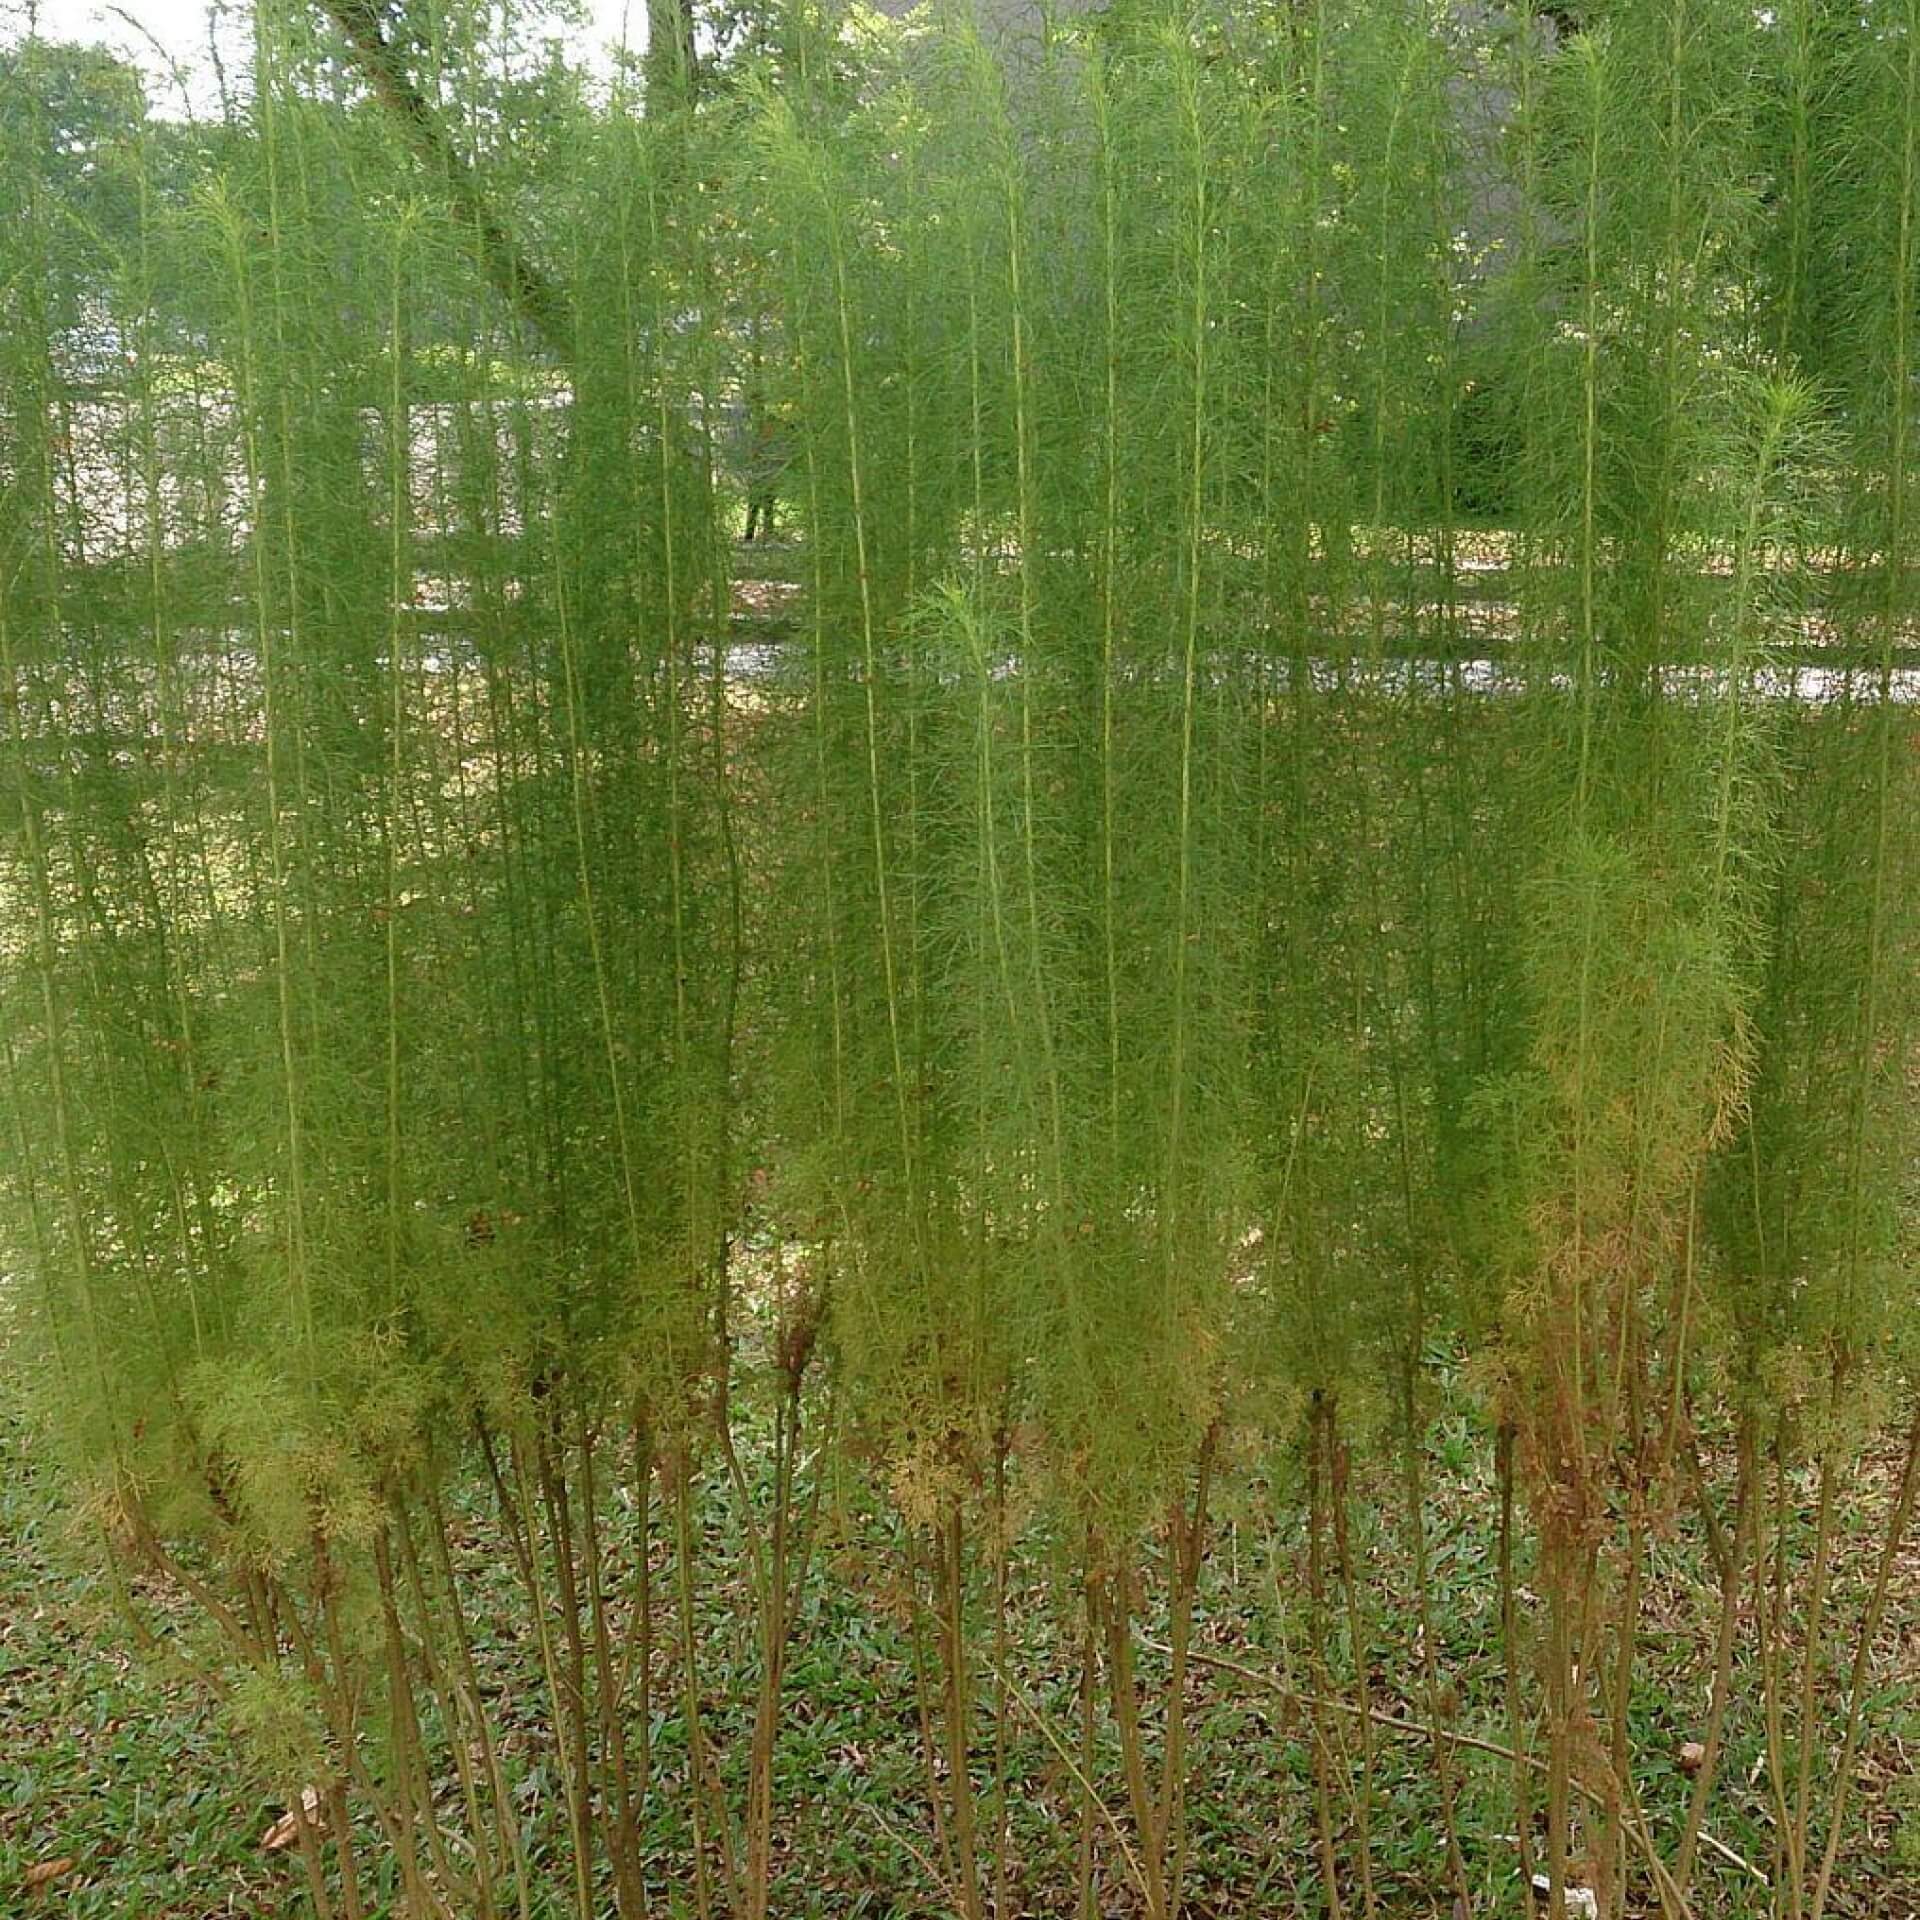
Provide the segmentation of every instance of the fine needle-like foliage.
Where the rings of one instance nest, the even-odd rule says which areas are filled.
[[[7,1353],[137,1635],[205,1683],[281,1805],[314,1915],[764,1917],[852,1897],[808,1884],[820,1631],[866,1587],[911,1684],[919,1804],[888,1810],[941,1912],[1192,1912],[1228,1684],[1264,1688],[1289,1714],[1275,1786],[1296,1909],[1385,1920],[1405,1906],[1703,1915],[1747,1893],[1793,1920],[1844,1910],[1861,1750],[1889,1721],[1878,1677],[1920,1498],[1911,1251],[1917,809],[1911,595],[1920,15],[1628,0],[1539,19],[1419,4],[1110,10],[997,40],[972,15],[755,8],[593,87],[510,9],[260,5],[218,123],[172,124],[30,37],[0,74],[0,1303]],[[1679,1780],[1648,1734],[1647,1619],[1677,1533],[1706,1552],[1696,1751]],[[1864,1557],[1841,1551],[1853,1461],[1894,1431],[1884,1523]],[[1459,1564],[1463,1480],[1499,1543],[1445,1614],[1435,1569]],[[1746,1858],[1715,1824],[1760,1806]]]

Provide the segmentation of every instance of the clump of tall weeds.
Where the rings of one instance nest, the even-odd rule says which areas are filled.
[[[16,1354],[114,1558],[134,1629],[196,1665],[288,1806],[314,1911],[523,1916],[553,1904],[526,1802],[551,1782],[562,1912],[781,1911],[783,1739],[829,1490],[866,1475],[890,1502],[936,1878],[975,1920],[1025,1899],[1016,1741],[1059,1758],[1079,1827],[1072,1906],[1182,1912],[1207,1764],[1194,1740],[1222,1489],[1258,1484],[1318,1900],[1329,1913],[1392,1911],[1386,1740],[1419,1736],[1443,1828],[1435,1897],[1478,1898],[1476,1745],[1511,1779],[1520,1877],[1685,1914],[1752,1657],[1783,1915],[1827,1911],[1917,1469],[1910,1433],[1877,1557],[1848,1595],[1835,1541],[1848,1461],[1912,1382],[1903,1172],[1912,1050],[1914,779],[1903,717],[1919,35],[1702,0],[1624,0],[1565,30],[1313,1],[1273,19],[1115,11],[1004,50],[952,20],[859,31],[796,8],[708,85],[657,62],[645,101],[488,60],[479,15],[259,14],[248,102],[181,145],[146,125],[77,185],[60,167],[37,45],[6,69],[5,168],[24,185],[0,243],[0,1175]],[[1504,1738],[1464,1728],[1430,1585],[1432,1382],[1464,1360],[1494,1453]],[[1718,1579],[1700,1764],[1671,1837],[1648,1818],[1635,1686],[1653,1542],[1692,1503]],[[1045,1543],[1080,1721],[1058,1729],[1022,1681],[1020,1568]],[[476,1487],[514,1595],[530,1713],[494,1693],[471,1534]],[[738,1590],[752,1659],[727,1698],[701,1623]],[[772,501],[777,540],[737,582],[733,531]],[[1405,1573],[1376,1583],[1383,1487]],[[192,1597],[197,1626],[144,1603],[156,1581]]]

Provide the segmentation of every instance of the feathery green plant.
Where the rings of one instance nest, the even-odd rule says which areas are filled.
[[[11,1345],[115,1554],[199,1604],[172,1642],[204,1670],[289,1805],[314,1787],[331,1833],[296,1823],[315,1912],[576,1913],[778,1911],[784,1709],[829,1479],[872,1469],[899,1517],[934,1842],[959,1911],[1004,1913],[1017,1896],[1015,1549],[1045,1539],[1082,1664],[1077,1911],[1098,1911],[1101,1832],[1149,1914],[1180,1912],[1201,1766],[1189,1724],[1215,1498],[1254,1458],[1279,1536],[1273,1629],[1305,1650],[1308,1812],[1324,1909],[1390,1910],[1367,1452],[1390,1442],[1448,1898],[1491,1888],[1428,1589],[1427,1376],[1455,1354],[1486,1401],[1504,1493],[1500,1611],[1523,1880],[1538,1769],[1555,1887],[1586,1858],[1600,1910],[1687,1912],[1752,1618],[1783,1915],[1831,1905],[1874,1641],[1916,1497],[1912,1452],[1856,1620],[1831,1771],[1816,1742],[1843,1591],[1832,1520],[1847,1451],[1912,1388],[1907,1207],[1915,805],[1905,696],[1917,21],[1693,0],[1613,0],[1573,29],[1317,0],[1273,16],[1116,8],[1011,51],[959,16],[856,26],[798,7],[701,86],[595,96],[473,8],[259,10],[246,104],[177,140],[148,121],[73,172],[34,42],[0,72],[0,153],[19,211],[0,238],[0,1177]],[[1721,1548],[1706,1753],[1672,1846],[1650,1830],[1632,1702],[1652,1541],[1692,1479]],[[479,1480],[507,1551],[542,1724],[529,1744],[482,1689],[457,1498]],[[751,1593],[753,1677],[716,1704],[698,1630],[708,1587]],[[1693,1467],[1697,1429],[1735,1433],[1731,1527]],[[1530,1513],[1545,1645],[1518,1618],[1514,1488]],[[523,1803],[553,1782],[560,1894]],[[742,493],[782,536],[732,556]],[[1803,1462],[1819,1487],[1810,1530],[1789,1517]]]

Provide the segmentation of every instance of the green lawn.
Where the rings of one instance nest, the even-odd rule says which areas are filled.
[[[12,1417],[0,1422],[0,1911],[140,1918],[310,1913],[296,1855],[261,1848],[280,1801],[248,1784],[220,1722],[193,1682],[132,1651],[108,1585],[54,1502],[45,1465]],[[831,1495],[809,1632],[794,1661],[779,1772],[785,1817],[776,1913],[797,1916],[936,1916],[947,1912],[927,1800],[896,1524],[860,1483]],[[1308,1716],[1227,1666],[1201,1667],[1194,1696],[1192,1920],[1317,1913]],[[1055,1599],[1043,1527],[1029,1528],[1012,1570],[1012,1640],[1017,1694],[1006,1723],[1009,1913],[1064,1913],[1079,1841],[1077,1791],[1060,1753],[1078,1744],[1076,1630]],[[1920,1707],[1920,1566],[1905,1566],[1876,1658],[1854,1839],[1843,1851],[1833,1911],[1849,1920],[1901,1920],[1920,1913]],[[1447,1411],[1431,1430],[1430,1607],[1462,1734],[1506,1742],[1492,1598],[1495,1512],[1483,1436],[1464,1408]],[[1687,1785],[1678,1757],[1702,1710],[1715,1601],[1693,1517],[1680,1515],[1655,1550],[1633,1714],[1650,1831],[1669,1845]],[[537,1667],[519,1629],[509,1570],[477,1487],[460,1500],[458,1540],[476,1589],[475,1630],[524,1812],[523,1835],[559,1910],[562,1820],[546,1746]],[[1271,1532],[1269,1483],[1245,1460],[1224,1485],[1197,1645],[1207,1657],[1278,1676],[1299,1623],[1273,1596],[1296,1579],[1297,1535]],[[1371,1831],[1376,1891],[1385,1920],[1446,1913],[1434,1772],[1427,1740],[1376,1728]],[[1722,1849],[1704,1859],[1693,1902],[1696,1920],[1764,1915],[1767,1896],[1732,1857],[1767,1863],[1770,1820],[1756,1688],[1741,1686],[1709,1829]],[[1371,1705],[1396,1719],[1420,1719],[1411,1581],[1386,1479],[1355,1503]],[[701,1591],[702,1686],[725,1775],[739,1784],[754,1680],[747,1597],[714,1583]],[[649,1850],[660,1914],[688,1913],[678,1675],[664,1650],[654,1681],[656,1789],[649,1803]],[[1460,1826],[1479,1912],[1520,1912],[1504,1760],[1461,1750]],[[1843,1620],[1856,1605],[1892,1460],[1872,1459],[1850,1490],[1849,1533],[1835,1573]],[[975,1760],[991,1823],[994,1688],[983,1674]],[[1120,1857],[1102,1827],[1103,1915],[1133,1911]],[[741,1566],[717,1482],[705,1504],[716,1566]],[[162,1592],[142,1591],[141,1614],[191,1642],[192,1616]],[[1123,1806],[1113,1752],[1096,1760],[1104,1798]],[[31,1868],[65,1859],[73,1865],[36,1894],[26,1887]],[[989,1641],[984,1585],[976,1595],[977,1639]]]

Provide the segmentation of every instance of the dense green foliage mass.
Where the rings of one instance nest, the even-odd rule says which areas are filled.
[[[315,1784],[334,1835],[299,1834],[315,1910],[360,1915],[367,1848],[394,1858],[408,1913],[531,1913],[537,1899],[446,1539],[448,1486],[484,1476],[520,1578],[572,1845],[560,1912],[769,1912],[783,1702],[829,1484],[868,1474],[898,1509],[915,1624],[929,1628],[928,1783],[955,1907],[1006,1914],[1005,1799],[978,1793],[984,1701],[1005,1737],[1008,1541],[1044,1529],[1123,1761],[1110,1886],[1061,1890],[1060,1910],[1179,1912],[1187,1849],[1186,1691],[1215,1485],[1250,1468],[1306,1518],[1297,1621],[1316,1770],[1312,1900],[1372,1916],[1370,1694],[1345,1489],[1358,1442],[1402,1461],[1408,1552],[1424,1565],[1423,1411],[1434,1354],[1464,1356],[1518,1511],[1500,1569],[1520,1879],[1457,1828],[1443,1650],[1419,1637],[1443,1812],[1434,1901],[1582,1884],[1601,1914],[1689,1908],[1738,1639],[1764,1679],[1780,1914],[1830,1904],[1874,1639],[1915,1506],[1913,1158],[1916,835],[1912,333],[1920,270],[1920,8],[1622,0],[1565,23],[1340,0],[1173,16],[1126,5],[996,54],[963,24],[769,15],[722,65],[665,61],[598,101],[550,62],[488,63],[477,17],[260,8],[248,98],[215,127],[154,123],[111,62],[29,41],[0,64],[0,474],[0,1310],[76,1494],[122,1567],[200,1604],[195,1658],[291,1804]],[[1652,1539],[1696,1495],[1716,1527],[1719,1636],[1689,1819],[1655,1836],[1640,1810],[1627,1704]],[[703,1464],[722,1461],[762,1650],[744,1805],[719,1785],[693,1656]],[[1849,1460],[1890,1418],[1911,1437],[1877,1566],[1843,1592],[1828,1549]],[[670,1896],[647,1884],[636,1836],[649,1794],[684,1794],[692,1845]],[[1709,1427],[1736,1461],[1724,1522],[1699,1467]],[[654,1632],[681,1637],[680,1697],[655,1697]],[[1827,1689],[1845,1700],[1840,1754],[1811,1737]],[[1542,1620],[1519,1622],[1513,1553],[1527,1550]],[[1784,1515],[1803,1468],[1818,1488],[1810,1529]]]

